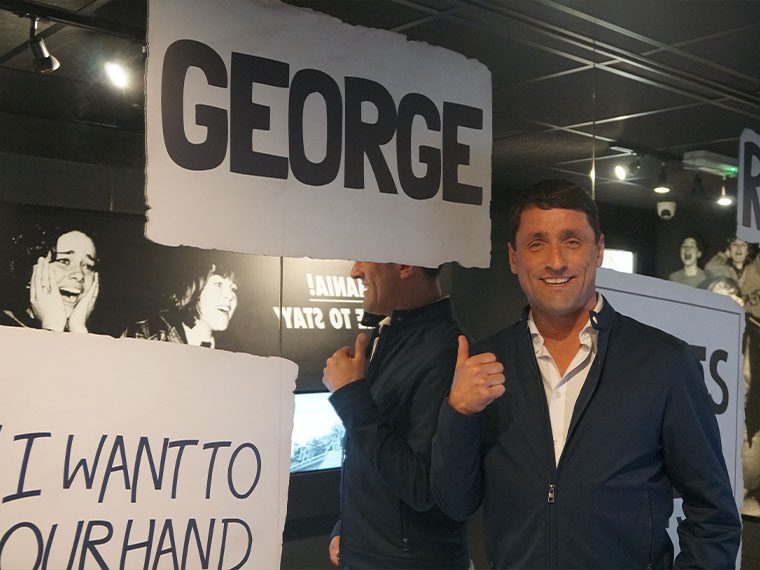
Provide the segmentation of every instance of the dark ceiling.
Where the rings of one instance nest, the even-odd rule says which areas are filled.
[[[719,177],[703,173],[704,196],[694,192],[694,174],[681,168],[683,152],[705,150],[737,158],[741,129],[748,127],[760,132],[760,1],[574,0],[360,0],[326,1],[290,0],[292,4],[331,14],[349,23],[395,30],[412,38],[454,50],[487,64],[493,75],[493,171],[495,195],[544,177],[565,177],[588,186],[592,159],[596,159],[596,196],[600,201],[650,209],[659,198],[651,191],[663,161],[674,190],[666,198],[678,201],[682,209],[711,207],[722,183]],[[47,156],[86,162],[100,162],[141,168],[144,163],[143,88],[144,43],[147,8],[145,0],[57,0],[41,9],[36,1],[0,0],[0,85],[0,152]],[[61,68],[48,77],[34,74],[28,45],[29,22],[17,14],[35,11],[52,19],[39,25],[51,53],[61,61]],[[130,66],[133,83],[123,91],[112,88],[105,80],[101,64],[114,59]],[[623,158],[631,162],[630,150],[638,152],[642,167],[636,177],[622,182],[612,177],[612,167]],[[735,194],[735,180],[726,187]]]

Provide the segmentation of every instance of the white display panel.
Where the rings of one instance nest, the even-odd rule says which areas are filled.
[[[270,0],[226,0],[223,4],[198,0],[151,0],[149,6],[146,111],[146,164],[147,236],[155,242],[279,256],[391,261],[431,267],[453,260],[468,266],[487,267],[490,261],[491,135],[491,73],[483,64],[448,50],[413,41],[400,34],[350,25],[319,13]]]

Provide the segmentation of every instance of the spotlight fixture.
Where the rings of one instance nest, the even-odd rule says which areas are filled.
[[[39,18],[30,15],[30,38],[28,43],[34,59],[33,67],[36,72],[42,74],[49,74],[56,70],[60,67],[60,62],[53,56],[49,52],[45,44],[44,40],[36,35],[37,27]]]
[[[617,164],[614,168],[614,173],[617,178],[622,181],[631,176],[639,170],[640,164],[638,158],[636,158],[628,164]]]
[[[670,187],[667,181],[667,174],[664,161],[661,164],[661,169],[658,178],[658,182],[654,189],[654,193],[663,194],[670,192]]]
[[[117,63],[112,62],[108,62],[104,64],[105,71],[108,77],[115,86],[123,89],[128,85],[129,79],[128,75],[124,67]]]
[[[716,201],[718,205],[725,207],[732,205],[733,201],[732,197],[726,194],[725,183],[725,175],[723,181],[721,188],[721,192],[720,196]]]

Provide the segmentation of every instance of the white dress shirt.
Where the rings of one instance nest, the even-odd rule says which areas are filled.
[[[546,347],[544,341],[535,324],[531,311],[528,318],[528,324],[546,396],[551,423],[555,455],[555,462],[559,462],[567,437],[569,427],[576,402],[590,370],[597,352],[598,331],[593,328],[589,319],[579,334],[580,347],[564,374],[561,374],[553,358]],[[598,313],[603,305],[603,298],[599,293],[597,303],[593,310]]]
[[[370,360],[373,358],[381,335],[385,326],[386,328],[391,322],[391,317],[385,316],[378,324],[378,333],[375,337],[372,344],[370,355]]]

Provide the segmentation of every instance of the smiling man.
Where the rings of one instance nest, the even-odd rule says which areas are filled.
[[[740,536],[740,524],[721,449],[718,429],[699,364],[685,342],[617,313],[595,289],[596,268],[602,264],[604,245],[596,205],[583,190],[565,181],[551,180],[534,185],[514,206],[510,218],[509,261],[530,304],[520,321],[476,346],[472,357],[465,337],[460,337],[456,370],[448,401],[442,405],[433,446],[431,485],[439,506],[453,518],[464,520],[484,503],[487,551],[493,568],[731,568],[735,564]],[[673,548],[666,530],[673,509],[673,488],[682,495],[685,518],[679,525],[681,555],[673,561]]]
[[[365,288],[363,303],[366,325],[372,315],[383,318],[371,342],[363,332],[358,336],[354,348],[343,347],[326,360],[323,382],[332,393],[330,401],[347,429],[341,475],[341,520],[335,527],[329,548],[329,555],[334,565],[352,569],[465,570],[469,565],[463,523],[447,517],[434,502],[429,484],[431,443],[439,410],[448,389],[456,358],[457,337],[461,332],[448,298],[442,296],[436,269],[390,263],[356,262],[350,276],[362,279]]]

